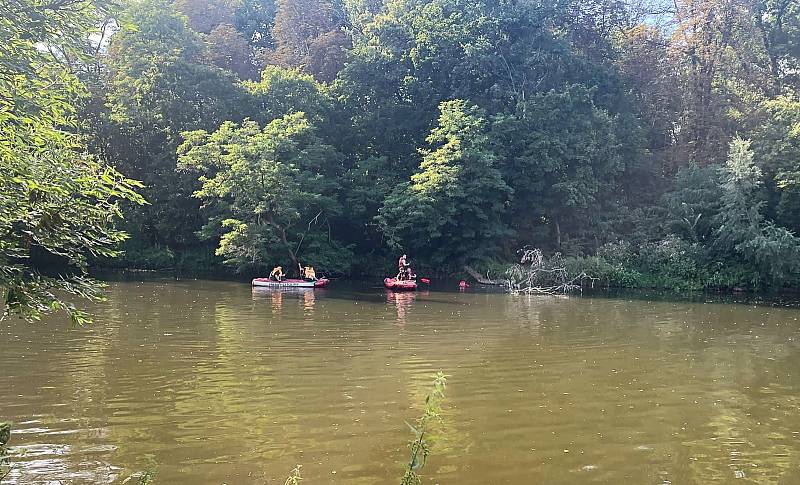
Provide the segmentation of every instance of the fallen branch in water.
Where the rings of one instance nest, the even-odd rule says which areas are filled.
[[[479,283],[485,285],[503,285],[505,281],[501,280],[497,280],[491,279],[488,275],[488,271],[485,277],[472,267],[468,265],[464,265],[464,270],[471,276]]]
[[[574,276],[569,275],[565,259],[560,253],[556,253],[549,259],[544,256],[541,250],[535,248],[521,250],[522,254],[520,263],[512,265],[506,272],[507,279],[506,283],[510,291],[517,294],[555,295],[568,293],[582,288],[581,282],[585,279],[593,279],[583,272]]]

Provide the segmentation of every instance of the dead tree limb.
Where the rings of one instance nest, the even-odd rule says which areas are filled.
[[[567,293],[582,288],[582,283],[584,279],[594,280],[583,272],[576,275],[570,275],[566,265],[566,261],[560,253],[555,253],[551,258],[546,258],[540,250],[535,248],[521,250],[522,255],[520,259],[520,263],[512,265],[506,272],[507,279],[506,283],[511,293],[524,294],[553,295]]]

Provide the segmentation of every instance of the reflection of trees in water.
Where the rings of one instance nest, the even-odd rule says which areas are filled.
[[[572,297],[567,300],[512,298],[501,295],[447,294],[385,294],[370,302],[320,297],[319,292],[281,293],[280,316],[271,315],[273,293],[251,295],[245,286],[158,284],[112,286],[111,301],[98,307],[98,323],[83,337],[60,343],[51,326],[33,328],[23,346],[48,348],[47,358],[31,356],[48,376],[58,375],[56,384],[38,376],[17,386],[21,394],[43,397],[28,412],[45,415],[46,427],[80,429],[64,448],[58,436],[22,438],[61,446],[48,453],[61,470],[102,484],[109,464],[128,467],[119,476],[148,467],[144,457],[154,455],[165,483],[181,480],[180,472],[218,482],[282,477],[297,463],[307,464],[308,480],[325,482],[332,469],[347,483],[374,483],[398,471],[409,435],[403,421],[417,416],[436,369],[450,374],[444,438],[432,451],[429,473],[445,480],[491,464],[499,453],[510,470],[526,469],[540,477],[562,472],[581,445],[587,464],[597,465],[600,474],[660,480],[658,472],[675,483],[731,483],[737,469],[757,483],[799,483],[800,377],[796,370],[800,355],[795,311],[738,306],[633,302]],[[374,323],[402,316],[408,327]],[[54,423],[65,416],[82,417],[71,424]],[[494,469],[481,476],[512,477]],[[58,392],[37,389],[43,384],[59,386]]]
[[[732,483],[739,471],[756,483],[800,483],[798,431],[800,427],[800,397],[795,396],[800,383],[796,370],[800,355],[800,343],[795,343],[797,329],[796,312],[762,309],[755,311],[744,306],[631,302],[615,300],[571,298],[566,300],[508,298],[503,314],[512,326],[518,320],[521,332],[499,332],[503,339],[485,338],[484,366],[472,367],[473,381],[484,382],[481,392],[502,394],[509,398],[508,408],[534,408],[518,426],[535,430],[539,450],[559,449],[561,444],[544,438],[552,432],[563,437],[573,424],[595,415],[588,425],[569,436],[577,443],[597,441],[592,435],[605,437],[596,443],[610,454],[599,459],[614,462],[610,455],[616,456],[615,473],[621,474],[635,462],[640,464],[638,472],[659,480],[660,472],[675,483]],[[496,364],[513,359],[531,364],[507,370],[499,381]],[[529,461],[524,453],[509,449],[506,458],[509,463]],[[538,402],[536,407],[513,395],[515,386]],[[614,451],[617,444],[632,440],[634,445]],[[646,451],[647,473],[642,462]],[[555,466],[555,461],[542,466]]]
[[[474,441],[464,425],[468,417],[463,415],[455,405],[450,395],[455,391],[452,381],[448,380],[445,398],[441,403],[442,411],[440,420],[434,420],[430,422],[429,435],[425,438],[431,445],[430,467],[426,472],[442,480],[446,480],[446,470],[441,470],[437,473],[433,472],[435,464],[444,462],[443,456],[455,457],[462,456]],[[424,410],[427,396],[431,391],[433,382],[436,372],[441,371],[446,375],[451,374],[447,370],[431,368],[430,371],[413,373],[406,376],[406,388],[411,411],[396,418],[400,424],[404,420],[411,424]],[[406,442],[415,437],[409,429]],[[469,392],[469,389],[460,389],[459,393]],[[402,454],[398,456],[398,461],[403,459]]]
[[[114,457],[131,467],[125,472],[142,471],[157,466],[160,474],[169,475],[168,467],[187,461],[197,451],[198,462],[210,453],[202,453],[203,441],[185,441],[186,405],[195,391],[198,376],[218,351],[218,334],[213,318],[218,306],[238,307],[237,300],[242,287],[235,283],[183,281],[158,281],[139,284],[117,284],[108,301],[115,305],[119,321],[119,334],[114,340],[114,371],[105,385],[116,392],[110,404],[115,411],[109,427],[109,442],[117,447]],[[204,417],[201,406],[189,411],[189,419],[200,423]],[[108,407],[102,413],[108,415]]]
[[[217,333],[215,351],[196,363],[192,373],[183,377],[179,399],[175,403],[175,425],[178,430],[176,439],[186,460],[199,465],[207,463],[212,477],[222,479],[232,472],[219,469],[214,463],[237,463],[238,467],[246,466],[250,471],[259,470],[252,479],[264,478],[264,468],[274,456],[275,445],[280,436],[275,432],[273,422],[290,401],[289,396],[281,394],[276,376],[277,372],[263,356],[270,352],[265,336],[268,331],[263,324],[263,315],[244,312],[244,300],[237,304],[225,301],[217,301],[214,307],[214,328]],[[260,295],[270,299],[273,309],[280,309],[284,298],[278,292]]]
[[[179,331],[203,334],[194,341],[213,344],[214,339],[197,324],[207,312],[208,295],[196,296],[204,291],[197,283],[149,282],[139,284],[111,283],[107,291],[108,301],[91,306],[88,310],[95,316],[95,323],[88,327],[68,327],[61,315],[54,315],[48,325],[28,329],[41,337],[35,339],[38,356],[36,369],[16,385],[18,394],[36,398],[17,422],[31,421],[28,427],[42,428],[40,432],[19,434],[14,441],[30,451],[19,468],[22,482],[38,480],[65,480],[89,483],[110,483],[148,465],[147,456],[159,455],[175,436],[170,422],[174,407],[172,390],[167,381],[193,365],[181,350],[171,347],[171,335]],[[204,350],[197,346],[191,349],[199,355]],[[219,295],[218,287],[212,294]]]
[[[95,446],[108,440],[109,431],[102,417],[106,411],[105,403],[109,397],[108,383],[113,373],[115,350],[119,336],[119,313],[112,303],[91,309],[97,320],[94,325],[85,327],[69,326],[62,314],[48,316],[49,325],[30,327],[35,336],[31,341],[41,344],[28,349],[36,359],[36,368],[29,378],[16,384],[14,393],[21,399],[36,399],[22,410],[26,414],[12,418],[17,422],[10,445],[15,464],[8,478],[9,483],[55,483],[66,478],[94,483],[111,483],[118,478],[121,470],[108,461],[113,459],[112,448]]]
[[[709,437],[682,442],[689,460],[690,477],[698,483],[727,483],[736,478],[747,478],[756,483],[786,483],[787,473],[792,471],[796,474],[797,458],[793,456],[797,451],[797,442],[790,429],[796,429],[797,419],[790,419],[790,423],[762,422],[748,411],[753,408],[778,404],[777,400],[770,403],[762,399],[758,403],[734,390],[720,390],[705,397],[714,401],[714,413],[702,429],[709,429]],[[796,399],[780,399],[780,405],[794,409],[796,414],[798,408]]]
[[[727,311],[706,313],[706,325],[726,332],[718,332],[713,340],[708,333],[701,336],[705,343],[711,342],[697,358],[706,378],[713,382],[710,391],[703,396],[704,401],[713,401],[711,417],[703,427],[709,429],[709,437],[684,443],[690,456],[692,478],[700,482],[729,482],[736,478],[746,478],[755,483],[796,483],[800,475],[798,468],[800,450],[797,439],[800,426],[800,396],[795,395],[799,379],[794,375],[800,355],[798,346],[774,331],[765,332],[764,328],[785,325],[780,313],[760,312],[754,320],[742,321],[741,317],[733,330]]]
[[[504,314],[506,321],[515,323],[521,327],[529,330],[530,334],[534,336],[539,334],[541,327],[540,315],[544,307],[560,299],[554,296],[530,295],[508,295],[508,304],[504,305]]]

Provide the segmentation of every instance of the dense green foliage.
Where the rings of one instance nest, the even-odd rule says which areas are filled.
[[[228,121],[212,134],[201,131],[184,133],[186,141],[180,148],[179,166],[184,169],[195,169],[204,174],[200,178],[202,186],[194,195],[213,204],[213,213],[204,229],[206,235],[219,237],[218,255],[224,257],[226,262],[243,269],[268,264],[277,265],[288,257],[292,262],[292,268],[299,267],[298,252],[308,247],[309,258],[302,261],[333,270],[347,269],[337,267],[337,259],[348,261],[347,250],[315,228],[340,215],[340,210],[335,195],[335,181],[338,174],[329,170],[335,168],[338,155],[332,147],[323,143],[315,134],[304,113],[296,112],[269,122],[262,130],[255,121],[247,120],[239,127]]]
[[[97,20],[102,7],[91,1],[76,0],[48,3],[31,0],[15,0],[0,4],[0,294],[6,309],[30,319],[38,319],[42,313],[63,308],[77,324],[85,321],[85,315],[63,298],[68,295],[97,298],[99,285],[85,276],[89,257],[109,257],[116,254],[118,243],[125,239],[125,234],[114,227],[120,214],[119,201],[142,202],[134,190],[138,185],[87,151],[85,138],[76,133],[77,123],[73,101],[85,92],[69,64],[83,62],[86,36]]]
[[[426,141],[433,149],[421,150],[422,160],[418,169],[411,177],[410,182],[399,184],[386,198],[377,219],[390,244],[400,251],[404,246],[415,253],[426,253],[431,262],[439,265],[491,257],[497,250],[497,242],[507,235],[508,230],[503,222],[496,217],[502,212],[511,192],[495,165],[497,160],[491,149],[484,116],[480,109],[461,100],[442,102],[438,126],[432,130]]]
[[[441,272],[460,271],[463,264],[483,265],[514,261],[518,248],[537,247],[550,254],[558,252],[609,284],[629,286],[766,288],[798,285],[797,232],[800,228],[800,9],[792,2],[769,0],[682,0],[675,2],[460,0],[128,0],[110,15],[88,15],[79,24],[108,33],[85,61],[69,63],[90,94],[81,99],[78,113],[93,156],[144,184],[142,192],[150,204],[125,206],[125,229],[132,234],[120,263],[97,262],[144,268],[231,268],[255,274],[277,263],[306,262],[331,273],[384,272],[398,251],[409,252],[416,263]]]

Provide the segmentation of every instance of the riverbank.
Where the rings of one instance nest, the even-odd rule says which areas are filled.
[[[552,252],[545,257],[545,262],[550,262],[556,257],[570,280],[577,277],[576,283],[586,288],[600,288],[649,289],[677,291],[749,292],[769,295],[781,292],[800,292],[800,275],[784,275],[780,278],[748,263],[721,258],[700,245],[673,238],[637,245],[622,242],[603,245],[592,255],[558,257]],[[225,265],[222,258],[215,255],[213,245],[180,250],[158,247],[128,247],[120,258],[94,261],[93,272],[100,273],[112,271],[148,271],[224,280],[248,280],[265,275],[269,268],[235,269]],[[419,255],[411,255],[418,275],[439,279],[467,280],[475,283],[477,273],[489,280],[502,281],[506,279],[507,270],[518,262],[510,260],[495,260],[472,264],[476,271],[469,271],[461,264],[434,267],[418,263]],[[348,273],[329,273],[327,268],[317,265],[319,272],[337,279],[359,279],[382,278],[394,272],[395,259],[387,255],[370,254],[359,259],[360,265],[354,265]]]

